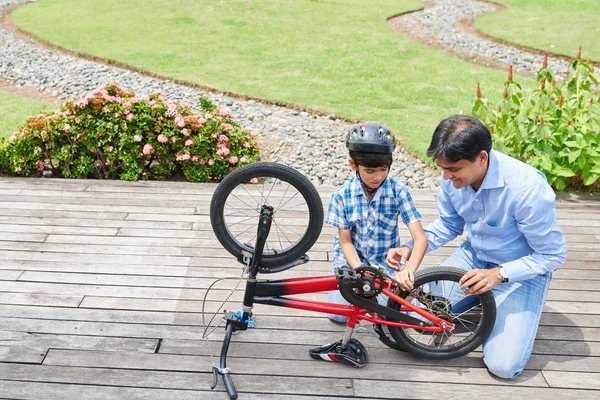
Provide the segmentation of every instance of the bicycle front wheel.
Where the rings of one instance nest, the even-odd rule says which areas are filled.
[[[244,251],[253,253],[260,213],[263,206],[273,206],[273,218],[270,232],[263,252],[261,266],[266,267],[276,266],[295,261],[306,253],[319,237],[323,222],[323,205],[317,190],[307,178],[295,169],[281,164],[269,162],[259,162],[240,167],[225,177],[214,192],[211,202],[210,217],[213,230],[218,240],[226,250],[240,260]]]
[[[494,298],[491,291],[478,295],[465,296],[459,289],[459,281],[466,271],[458,268],[442,267],[418,271],[415,275],[414,289],[406,295],[406,299],[416,306],[425,309],[430,313],[442,319],[452,322],[455,326],[453,331],[434,332],[418,329],[389,326],[389,330],[393,338],[409,352],[422,357],[432,359],[450,359],[464,355],[474,350],[484,342],[491,332],[495,322],[496,314],[496,307]],[[400,304],[390,299],[387,307],[400,309]],[[410,315],[423,320],[426,325],[431,323],[411,311]]]

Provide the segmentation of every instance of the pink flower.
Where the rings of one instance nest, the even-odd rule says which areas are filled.
[[[190,155],[188,154],[183,154],[179,155],[175,158],[179,161],[189,160],[190,159]]]
[[[70,131],[71,127],[71,125],[70,124],[66,124],[64,125],[64,129],[66,132]]]
[[[21,172],[22,170],[22,168],[20,167],[16,167],[15,170],[15,172]]]
[[[242,156],[239,161],[242,162],[242,163],[247,161],[247,156]]]
[[[223,124],[223,127],[226,131],[230,132],[234,132],[232,131],[234,130],[232,125],[230,124]]]
[[[246,148],[249,148],[250,146],[251,145],[247,142],[244,142],[243,146]]]
[[[90,114],[88,114],[87,117],[88,119],[92,119],[94,117]]]
[[[177,138],[173,136],[171,139],[171,140],[174,144],[175,142],[176,144]]]
[[[115,111],[114,116],[118,118],[118,116],[119,118],[121,114],[117,112],[116,113]]]
[[[201,157],[199,155],[195,155],[193,156],[192,157],[192,161],[199,161],[197,160]]]
[[[214,161],[213,159],[209,159],[208,161],[208,165],[213,166],[215,162]]]
[[[185,129],[182,129],[182,134],[185,136],[189,136],[190,134],[188,129],[187,128],[183,128]]]
[[[238,162],[238,157],[234,155],[231,156],[227,159],[229,163],[234,164]]]
[[[44,164],[41,160],[39,160],[36,162],[36,166],[37,165],[39,170],[42,171],[45,169],[45,165]]]
[[[140,142],[142,141],[142,137],[138,135],[135,135],[134,137],[134,141],[136,142]]]
[[[220,135],[219,137],[219,141],[220,139],[222,142],[226,142],[230,139],[225,135]]]
[[[10,137],[9,135],[8,141],[11,142],[15,140],[16,138],[16,136],[15,135],[11,135]]]
[[[185,142],[185,146],[190,146],[194,144],[194,141],[190,139],[189,139]]]
[[[231,112],[228,108],[224,108],[220,110],[220,115],[226,117],[231,117]]]
[[[112,152],[113,150],[113,146],[109,146],[108,148],[108,152]]]
[[[160,134],[157,139],[160,143],[164,143],[168,142],[168,138],[165,135],[161,134]]]
[[[143,154],[147,154],[146,155],[153,153],[154,151],[153,147],[149,144],[145,144],[143,148]]]
[[[133,118],[133,115],[131,114],[127,114],[126,116],[126,120],[129,122],[131,122]]]

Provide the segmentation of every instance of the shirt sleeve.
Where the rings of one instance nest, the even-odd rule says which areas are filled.
[[[343,198],[341,194],[337,192],[333,193],[333,194],[329,204],[327,214],[325,219],[325,223],[332,225],[338,228],[346,230],[351,228],[352,225],[348,221],[346,216]]]
[[[413,201],[412,197],[407,189],[403,189],[401,193],[399,201],[399,213],[405,225],[407,226],[415,222],[421,221],[422,217],[416,208]]]
[[[541,183],[527,187],[517,199],[515,211],[515,218],[517,222],[517,228],[524,236],[533,253],[519,259],[502,264],[510,281],[517,281],[530,279],[540,274],[545,274],[554,271],[566,261],[566,245],[564,236],[558,227],[556,220],[555,199],[555,194],[548,185]]]
[[[446,191],[445,184],[440,185],[440,192],[437,200],[439,217],[434,222],[424,229],[428,242],[427,252],[433,251],[444,245],[463,233],[465,224],[464,220],[457,212]],[[412,249],[415,243],[411,240],[404,245]]]

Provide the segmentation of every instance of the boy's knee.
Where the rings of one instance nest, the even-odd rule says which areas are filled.
[[[525,364],[511,361],[504,358],[505,359],[488,360],[484,358],[484,362],[489,372],[494,375],[500,378],[507,379],[514,379],[524,370]]]

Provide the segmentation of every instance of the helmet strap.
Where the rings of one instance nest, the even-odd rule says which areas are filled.
[[[362,179],[358,170],[357,168],[356,174],[360,182],[363,189],[369,196],[373,196],[377,191],[381,185],[379,187],[375,188],[374,189],[367,186]]]

